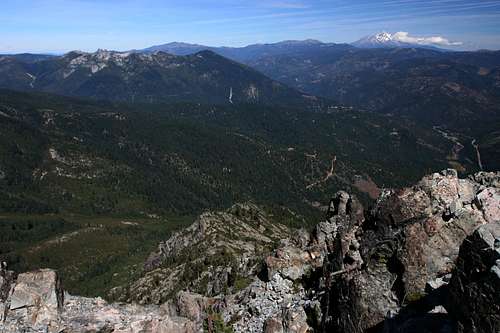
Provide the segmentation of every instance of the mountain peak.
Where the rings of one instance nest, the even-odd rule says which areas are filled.
[[[411,43],[405,41],[400,38],[402,33],[391,33],[383,31],[372,35],[366,36],[351,44],[352,45],[359,48],[423,48],[437,50],[444,50],[440,48],[432,45],[423,44]]]
[[[81,52],[71,52],[63,56],[48,60],[42,64],[31,66],[30,70],[36,73],[40,77],[46,77],[44,81],[35,79],[31,73],[27,73],[23,66],[10,66],[1,63],[0,71],[19,78],[18,87],[23,90],[50,91],[63,95],[120,101],[145,102],[149,103],[160,102],[201,102],[218,104],[235,103],[257,103],[274,104],[289,103],[290,99],[295,99],[298,104],[310,105],[311,101],[305,97],[303,93],[287,87],[250,68],[228,59],[212,51],[206,49],[186,56],[178,56],[159,51],[151,53],[124,52],[100,49],[93,53]],[[9,83],[2,77],[0,83],[4,87]],[[57,90],[50,90],[52,86],[57,86]]]
[[[402,44],[393,38],[393,34],[383,31],[372,35],[366,36],[355,42],[351,45],[362,48],[371,48],[392,47],[398,47]]]
[[[205,49],[200,51],[199,51],[194,54],[194,55],[199,56],[204,56],[211,57],[215,56],[220,57],[218,54],[211,50]]]
[[[78,50],[72,50],[74,51],[70,51],[64,54],[63,57],[72,57],[79,56],[87,54],[86,52]]]
[[[384,31],[385,32],[380,32],[372,36],[373,39],[377,41],[382,43],[391,41],[393,40],[392,36],[393,35],[389,33]]]
[[[194,48],[198,47],[202,47],[203,45],[198,44],[194,44],[183,42],[179,42],[176,41],[172,42],[164,44],[165,46],[176,47],[190,47]]]
[[[129,57],[133,53],[129,52],[122,52],[110,50],[103,49],[99,49],[95,52],[91,53],[80,51],[72,51],[64,55],[63,57],[70,60],[72,65],[80,65],[90,63],[90,62],[94,64],[97,63],[119,62],[120,63],[125,59]],[[147,55],[143,55],[144,57]]]

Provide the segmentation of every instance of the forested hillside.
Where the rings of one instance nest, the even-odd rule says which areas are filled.
[[[434,169],[445,167],[451,163],[469,171],[476,167],[462,156],[447,156],[454,144],[436,132],[425,130],[410,122],[341,108],[315,113],[298,109],[246,105],[238,107],[202,106],[189,104],[141,106],[102,104],[40,94],[32,95],[3,91],[0,98],[1,134],[2,207],[3,211],[51,212],[60,210],[93,214],[165,212],[188,213],[211,207],[225,207],[234,202],[250,199],[295,207],[302,206],[309,207],[339,186],[357,187],[369,193],[361,184],[369,184],[370,189],[407,183]],[[334,171],[328,179],[322,181],[333,166]]]

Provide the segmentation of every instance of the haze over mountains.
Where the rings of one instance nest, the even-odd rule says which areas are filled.
[[[411,37],[405,32],[390,33],[386,32],[380,32],[375,34],[366,36],[358,40],[351,43],[325,43],[315,39],[297,40],[287,40],[275,43],[253,44],[242,47],[218,47],[180,42],[174,42],[152,46],[141,50],[135,50],[139,52],[152,52],[161,51],[178,55],[185,55],[195,53],[204,50],[211,50],[229,58],[244,62],[253,58],[292,52],[308,49],[330,47],[353,46],[359,48],[427,48],[435,50],[451,51],[445,47],[450,48],[461,44],[458,42],[451,42],[441,37]]]
[[[499,89],[500,51],[454,52],[418,44],[401,42],[391,34],[383,33],[360,40],[352,45],[324,43],[315,40],[289,41],[273,44],[252,45],[241,48],[208,48],[235,61],[243,62],[272,78],[306,93],[327,98],[365,110],[408,117],[431,126],[442,126],[464,136],[460,140],[471,141],[476,138],[486,153],[485,157],[493,167],[498,166],[498,143],[500,123],[500,98]],[[155,47],[154,50],[163,50],[173,53],[189,54],[190,50],[200,50],[204,46],[173,43]]]
[[[119,52],[100,50],[94,53],[71,52],[63,56],[53,57],[26,54],[0,57],[0,87],[28,91],[41,91],[65,95],[118,101],[151,103],[176,101],[226,104],[247,103],[308,105],[313,108],[344,105],[362,110],[406,117],[431,127],[437,126],[452,132],[462,146],[469,146],[474,139],[484,153],[485,166],[498,166],[498,148],[500,109],[500,51],[452,52],[402,42],[393,34],[381,33],[354,43],[362,48],[347,44],[323,43],[315,40],[287,41],[271,44],[255,44],[240,48],[216,47],[182,43],[171,43],[129,52]]]
[[[176,42],[127,52],[100,50],[93,52],[73,51],[63,55],[24,54],[0,56],[0,332],[255,333],[432,333],[496,333],[500,327],[500,204],[500,172],[488,172],[500,169],[500,51],[452,52],[428,44],[452,45],[456,42],[430,37],[417,39],[401,33],[381,33],[350,44],[323,43],[314,39],[239,47],[214,47]],[[72,296],[61,289],[60,275],[67,291],[88,297]]]

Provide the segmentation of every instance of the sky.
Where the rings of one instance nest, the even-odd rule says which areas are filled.
[[[257,43],[268,43],[286,40],[316,39],[326,42],[352,42],[364,36],[383,31],[395,33],[402,38],[421,43],[432,43],[457,50],[500,49],[500,1],[480,0],[470,1],[452,0],[268,0],[38,0],[0,0],[0,53],[36,52],[41,53],[62,53],[71,50],[94,51],[99,48],[125,51],[176,41],[215,46],[241,46]]]

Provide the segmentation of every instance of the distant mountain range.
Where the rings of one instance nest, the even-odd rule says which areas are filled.
[[[325,43],[315,40],[310,39],[301,41],[294,40],[284,41],[276,43],[266,44],[254,44],[243,47],[216,47],[194,44],[181,43],[176,42],[153,46],[142,50],[134,50],[134,52],[145,53],[153,53],[159,51],[177,55],[186,55],[191,54],[205,50],[210,50],[225,57],[232,59],[236,61],[245,63],[266,56],[274,56],[284,54],[292,54],[314,50],[319,50],[326,47],[332,47],[340,49],[349,49],[353,47],[348,44]]]
[[[85,97],[118,101],[137,102],[163,102],[182,101],[212,103],[263,103],[270,104],[293,103],[308,103],[316,99],[268,78],[256,70],[223,57],[211,51],[206,50],[183,56],[178,56],[162,52],[148,53],[120,52],[99,50],[93,54],[75,51],[58,57],[50,57],[21,55],[0,57],[0,87],[25,91],[39,91],[71,96]]]
[[[315,40],[285,41],[273,44],[256,44],[238,48],[216,47],[182,43],[171,43],[128,52],[99,51],[95,53],[72,52],[60,57],[50,57],[22,55],[0,57],[0,88],[28,91],[41,91],[65,95],[131,102],[160,102],[183,101],[203,103],[251,103],[297,105],[321,105],[326,100],[368,111],[406,117],[431,127],[438,126],[452,132],[460,138],[461,145],[474,139],[488,160],[487,165],[500,166],[499,152],[500,104],[500,51],[454,52],[395,42],[391,34],[379,34],[354,43],[365,48],[344,44],[323,43]]]
[[[272,44],[257,44],[239,48],[211,47],[181,43],[166,44],[146,49],[140,52],[164,51],[175,54],[187,54],[205,49],[209,49],[225,57],[247,64],[273,79],[310,94],[330,98],[346,104],[373,111],[411,115],[416,119],[429,122],[435,125],[454,123],[458,128],[472,120],[476,121],[486,115],[498,119],[498,88],[500,84],[498,77],[500,66],[500,51],[456,52],[445,52],[434,47],[410,44],[397,41],[389,33],[381,33],[352,43],[356,45],[324,43],[315,40],[295,41],[288,41]]]
[[[445,51],[450,51],[443,48],[431,45],[419,44],[414,44],[401,41],[393,34],[385,32],[381,32],[376,34],[364,37],[359,40],[352,43],[324,43],[320,41],[312,39],[302,40],[289,40],[276,43],[264,44],[253,44],[242,47],[217,47],[179,42],[174,42],[165,44],[157,45],[140,50],[133,50],[134,52],[147,53],[152,53],[160,51],[178,55],[186,55],[191,54],[205,50],[211,50],[223,56],[242,62],[250,61],[260,57],[284,54],[292,54],[298,52],[310,51],[315,49],[334,48],[339,49],[366,48],[370,49],[375,48],[420,48]]]
[[[499,119],[500,52],[444,52],[418,48],[401,48],[345,49],[332,46],[325,48],[272,56],[264,56],[246,63],[274,79],[308,93],[329,98],[370,111],[410,116],[415,119],[435,125],[453,125],[456,129],[471,125],[470,121],[479,121],[485,117]]]
[[[21,53],[19,54],[0,54],[0,58],[5,57],[11,57],[23,62],[32,63],[37,62],[42,60],[46,60],[55,57],[55,55],[49,54],[37,54],[25,53]]]

